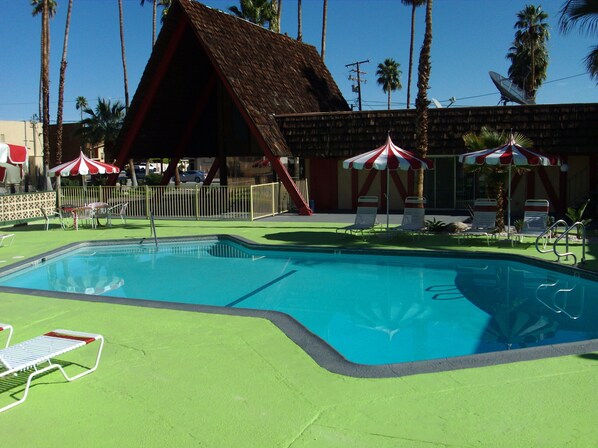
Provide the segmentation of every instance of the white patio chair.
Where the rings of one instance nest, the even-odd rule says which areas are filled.
[[[378,198],[374,196],[361,196],[358,200],[358,204],[355,218],[355,222],[351,225],[342,228],[336,229],[336,232],[341,231],[348,233],[360,232],[363,236],[363,232],[367,230],[373,230],[378,223],[377,222]]]
[[[60,209],[49,210],[41,206],[40,209],[45,221],[45,231],[49,230],[49,227],[52,220],[57,220],[62,229],[64,229],[64,224],[62,215]]]
[[[1,408],[0,412],[5,411],[22,403],[26,400],[32,381],[35,377],[57,368],[68,382],[73,381],[96,370],[99,364],[101,354],[104,343],[103,335],[59,329],[0,350],[0,380],[4,380],[14,374],[30,371],[22,398]],[[67,375],[62,365],[53,361],[54,358],[98,340],[100,344],[94,366],[74,376]],[[42,367],[43,363],[48,365]]]
[[[495,235],[497,211],[497,203],[496,199],[490,199],[480,198],[475,200],[474,205],[474,211],[473,220],[470,228],[467,230],[457,235],[459,245],[462,239],[461,238],[469,236],[486,236],[488,246],[490,237],[490,236]]]
[[[392,228],[391,231],[396,232],[417,232],[422,231],[425,227],[425,209],[426,199],[417,197],[407,197],[405,200],[405,205],[402,222],[399,226]]]
[[[537,238],[541,235],[544,235],[544,246],[545,248],[551,236],[545,233],[548,227],[548,219],[550,206],[548,200],[542,199],[529,199],[525,201],[524,212],[524,216],[521,231],[516,235],[521,243],[525,237]]]
[[[109,223],[111,223],[111,218],[116,215],[120,217],[121,221],[125,224],[126,224],[126,213],[128,206],[128,202],[124,202],[126,203],[122,203],[112,206],[109,210]]]

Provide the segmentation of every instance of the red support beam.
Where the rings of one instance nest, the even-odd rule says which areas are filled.
[[[358,197],[362,196],[367,195],[368,192],[373,182],[377,175],[377,170],[370,170],[366,179],[366,180],[359,191],[358,196]]]
[[[206,178],[203,183],[204,186],[210,186],[212,182],[215,177],[216,172],[218,171],[221,163],[221,159],[217,157],[212,164]]]
[[[536,168],[537,172],[539,176],[543,186],[547,193],[550,204],[554,207],[558,206],[559,202],[559,198],[557,193],[551,182],[547,175],[545,167],[541,166]]]
[[[359,185],[358,181],[359,179],[359,174],[358,170],[353,170],[352,168],[351,173],[351,189],[352,207],[354,210],[357,206],[358,201]]]
[[[401,180],[398,172],[396,171],[391,171],[391,177],[393,181],[399,192],[399,195],[404,203],[405,199],[408,195],[407,190]]]

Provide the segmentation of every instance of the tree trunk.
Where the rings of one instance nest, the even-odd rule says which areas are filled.
[[[421,49],[418,70],[418,92],[416,100],[416,134],[417,148],[418,152],[421,157],[426,157],[428,150],[428,112],[429,102],[427,98],[427,91],[429,87],[429,81],[431,70],[431,64],[430,59],[432,39],[432,6],[433,0],[427,0],[426,13],[426,24],[423,44]],[[421,169],[416,172],[416,195],[421,198],[424,197],[424,171]]]
[[[411,93],[411,82],[412,76],[413,56],[414,42],[415,28],[416,5],[414,4],[412,5],[411,24],[411,32],[410,43],[409,60],[408,73],[407,96],[407,109],[411,108],[410,107]]]
[[[124,83],[125,105],[126,110],[128,113],[129,102],[128,81],[126,63],[125,49],[124,34],[124,18],[123,13],[122,0],[118,0],[119,12],[120,35],[121,47],[121,53],[123,69]]]
[[[59,90],[57,110],[57,125],[56,148],[55,161],[57,165],[62,164],[62,154],[63,150],[62,146],[63,138],[63,112],[64,96],[65,76],[67,65],[67,51],[71,17],[72,13],[73,0],[69,0],[65,29],[62,58],[61,61],[59,83]]]
[[[157,1],[159,0],[153,0],[152,5],[152,49],[154,45],[156,40],[156,36],[157,16]]]
[[[327,16],[328,0],[324,0],[323,3],[323,15],[322,32],[321,51],[321,55],[322,61],[325,61],[326,38]]]
[[[298,0],[298,34],[297,39],[298,41],[302,41],[302,0]]]
[[[46,190],[48,191],[52,189],[51,181],[49,175],[50,148],[49,143],[49,127],[50,123],[49,104],[49,62],[50,54],[49,10],[49,0],[43,0],[42,15],[42,62],[42,103],[43,141],[44,163],[44,175],[46,179]]]

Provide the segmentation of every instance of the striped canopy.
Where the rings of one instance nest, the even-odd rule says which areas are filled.
[[[377,149],[368,152],[348,159],[343,162],[343,168],[362,170],[363,169],[390,170],[429,169],[433,169],[433,161],[418,157],[414,154],[395,145],[389,135],[385,144]]]
[[[467,165],[478,165],[507,166],[511,165],[518,166],[555,166],[562,165],[559,156],[545,155],[540,153],[523,147],[515,143],[514,139],[511,137],[510,141],[506,144],[496,148],[482,150],[459,155],[459,161]]]
[[[93,160],[87,157],[81,152],[78,158],[77,158],[72,161],[61,164],[49,170],[50,175],[60,176],[64,177],[80,175],[111,174],[114,173],[119,173],[120,169],[118,167],[105,163]]]
[[[5,181],[10,184],[15,184],[20,183],[25,171],[23,168],[27,165],[28,153],[27,147],[23,146],[4,143],[0,143],[0,183]]]

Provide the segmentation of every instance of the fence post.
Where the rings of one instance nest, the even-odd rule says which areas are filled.
[[[271,193],[272,199],[272,211],[271,216],[275,216],[276,212],[276,198],[277,196],[275,187],[276,185],[275,183],[271,183],[272,195]]]
[[[146,206],[146,217],[149,218],[150,214],[150,192],[148,184],[143,187],[145,188]]]
[[[195,208],[196,220],[200,220],[200,216],[199,203],[199,195],[200,189],[202,186],[203,185],[196,184],[195,187],[195,192],[194,196],[195,202]]]
[[[250,220],[253,221],[254,219],[254,185],[250,185]]]

